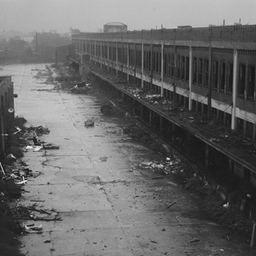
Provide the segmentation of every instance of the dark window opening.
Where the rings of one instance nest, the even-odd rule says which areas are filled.
[[[185,58],[183,55],[181,58],[181,79],[184,80],[185,78]]]
[[[222,62],[221,64],[220,73],[220,88],[219,88],[221,92],[224,92],[225,88],[225,83],[226,75],[225,77],[226,71],[226,64]]]
[[[186,71],[185,80],[188,81],[189,81],[189,57],[186,57],[186,66],[185,71],[186,69],[185,73]]]
[[[228,75],[227,80],[228,78],[227,85],[227,91],[228,93],[232,93],[233,89],[233,65],[232,63],[228,63]]]
[[[245,89],[245,83],[246,69],[246,65],[244,64],[240,64],[239,67],[239,79],[238,90],[238,94],[240,97],[244,97]]]
[[[202,85],[203,79],[203,59],[200,58],[199,60],[198,67],[198,84],[201,85]]]
[[[209,72],[209,60],[205,59],[204,62],[204,75],[205,73],[204,86],[207,87],[208,86]]]
[[[197,74],[198,70],[197,63],[198,65],[197,61],[197,58],[193,58],[193,83],[197,83]]]
[[[219,71],[219,65],[218,61],[214,61],[213,64],[213,90],[217,90],[218,86],[219,78],[219,74],[218,69]]]
[[[254,65],[250,65],[248,68],[248,82],[247,95],[247,99],[254,100],[255,86],[255,67]]]

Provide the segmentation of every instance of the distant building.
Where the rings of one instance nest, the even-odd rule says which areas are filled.
[[[103,31],[104,33],[123,32],[127,32],[127,27],[128,29],[127,25],[124,24],[120,22],[110,22],[106,24],[103,27]]]

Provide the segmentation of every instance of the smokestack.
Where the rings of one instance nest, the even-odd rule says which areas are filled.
[[[225,18],[223,21],[223,26],[225,26]]]

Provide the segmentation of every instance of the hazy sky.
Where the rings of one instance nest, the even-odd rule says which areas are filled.
[[[204,27],[210,24],[215,25],[222,25],[224,19],[227,25],[231,25],[239,21],[240,17],[243,24],[256,24],[256,0],[0,0],[0,31],[4,30],[31,31],[48,31],[54,29],[60,32],[68,32],[70,27],[79,29],[83,32],[95,32],[109,22],[121,22],[127,24],[129,30],[136,30],[158,28],[162,25],[166,28],[174,28],[181,25],[191,25],[194,27]]]

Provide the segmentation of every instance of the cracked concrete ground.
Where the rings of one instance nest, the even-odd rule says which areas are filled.
[[[152,151],[136,143],[122,133],[122,118],[103,116],[100,112],[101,102],[92,96],[86,95],[76,95],[54,90],[52,84],[44,84],[42,80],[37,80],[33,77],[38,73],[32,69],[44,69],[45,65],[41,64],[35,65],[14,65],[4,66],[0,74],[8,74],[13,76],[15,91],[19,96],[15,101],[15,114],[24,116],[32,126],[37,126],[41,125],[50,129],[50,134],[43,137],[44,141],[60,145],[60,150],[46,150],[37,152],[27,151],[23,159],[29,166],[30,170],[43,172],[36,178],[31,178],[25,186],[27,193],[23,194],[20,203],[24,205],[31,205],[37,201],[37,205],[49,209],[53,209],[60,213],[62,221],[26,221],[27,224],[43,225],[42,233],[28,234],[21,237],[23,254],[30,256],[98,256],[102,255],[111,256],[123,255],[122,256],[198,255],[252,255],[248,244],[233,242],[225,239],[225,230],[218,225],[208,220],[200,210],[197,203],[198,199],[181,189],[178,184],[165,178],[155,179],[157,174],[150,171],[137,168],[138,164],[146,160],[153,160],[155,155]],[[84,121],[91,117],[95,117],[95,127],[84,128]],[[177,202],[173,207],[168,208],[173,202]]]

